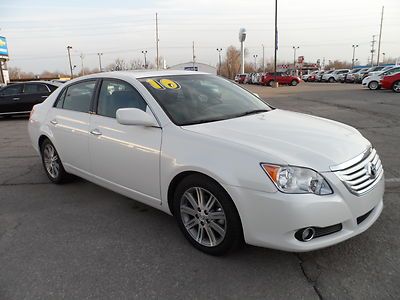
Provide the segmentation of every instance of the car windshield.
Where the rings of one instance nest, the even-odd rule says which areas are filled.
[[[139,79],[140,81],[153,96],[175,124],[182,126],[222,120],[263,112],[270,111],[272,108],[250,92],[227,80],[215,76],[203,74],[194,75],[183,75],[165,76]]]

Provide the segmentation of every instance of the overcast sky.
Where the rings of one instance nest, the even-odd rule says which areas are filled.
[[[26,71],[40,72],[44,70],[68,72],[67,45],[72,46],[73,63],[80,66],[80,54],[85,53],[85,66],[92,68],[98,67],[97,52],[103,52],[103,65],[107,65],[118,57],[128,60],[143,57],[141,51],[148,50],[148,58],[153,61],[155,57],[155,12],[159,14],[160,53],[166,60],[168,65],[191,61],[192,55],[192,41],[195,42],[197,61],[216,65],[218,58],[216,47],[226,49],[230,44],[239,47],[238,34],[240,27],[245,27],[247,31],[246,47],[250,51],[247,60],[251,61],[255,53],[261,60],[263,43],[265,47],[265,58],[270,59],[273,55],[274,33],[274,0],[200,0],[196,1],[186,0],[115,0],[111,1],[79,0],[60,1],[40,0],[3,0],[0,4],[0,35],[7,37],[10,56],[9,66],[18,67]],[[293,61],[293,45],[300,46],[296,54],[304,55],[306,62],[314,62],[325,57],[327,61],[337,59],[350,61],[352,54],[352,44],[359,44],[356,55],[362,64],[366,64],[370,53],[370,43],[373,35],[379,33],[381,7],[385,4],[385,10],[381,51],[386,53],[386,57],[400,57],[400,0],[278,0],[279,61]]]

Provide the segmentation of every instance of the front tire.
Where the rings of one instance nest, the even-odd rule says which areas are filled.
[[[400,93],[400,81],[396,81],[396,83],[395,81],[392,87],[392,90],[397,93]]]
[[[45,139],[41,145],[40,149],[41,151],[42,163],[47,176],[53,183],[58,184],[65,182],[68,178],[68,174],[65,170],[63,166],[60,158],[54,146],[49,139]]]
[[[379,83],[376,81],[371,81],[370,83],[369,81],[368,88],[371,90],[375,90],[379,89]]]
[[[328,83],[332,83],[336,81],[335,80],[333,77],[330,77],[328,81],[330,82]]]
[[[291,85],[291,86],[295,86],[299,83],[295,80],[292,80]]]
[[[179,227],[186,238],[193,246],[199,250],[211,255],[222,255],[235,249],[243,243],[243,237],[241,221],[237,211],[230,197],[224,189],[216,182],[205,176],[196,174],[186,177],[178,186],[174,194],[173,211]]]

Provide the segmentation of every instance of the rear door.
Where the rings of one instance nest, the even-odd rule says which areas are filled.
[[[51,93],[49,88],[48,88],[46,84],[40,83],[25,83],[23,93],[21,99],[21,105],[25,111],[31,111],[33,106],[44,101],[50,94]]]
[[[0,92],[0,114],[5,114],[15,112],[19,112],[23,111],[22,108],[21,101],[23,86],[23,84],[13,84],[3,88]]]
[[[89,138],[90,110],[95,93],[97,81],[96,79],[89,79],[76,82],[65,87],[57,99],[53,109],[49,112],[48,119],[48,125],[51,129],[54,137],[54,143],[63,163],[66,168],[71,168],[81,173],[86,174],[91,172],[89,152],[88,148]]]

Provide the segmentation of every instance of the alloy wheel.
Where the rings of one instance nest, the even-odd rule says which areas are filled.
[[[60,170],[60,165],[58,161],[58,156],[56,151],[53,145],[49,144],[46,144],[43,151],[43,157],[44,163],[46,170],[51,177],[55,179],[59,176]]]
[[[226,216],[223,208],[221,204],[218,200],[212,193],[205,189],[200,187],[192,187],[185,191],[180,201],[180,211],[181,219],[186,230],[194,240],[202,246],[211,247],[217,246],[224,240],[227,228]]]

